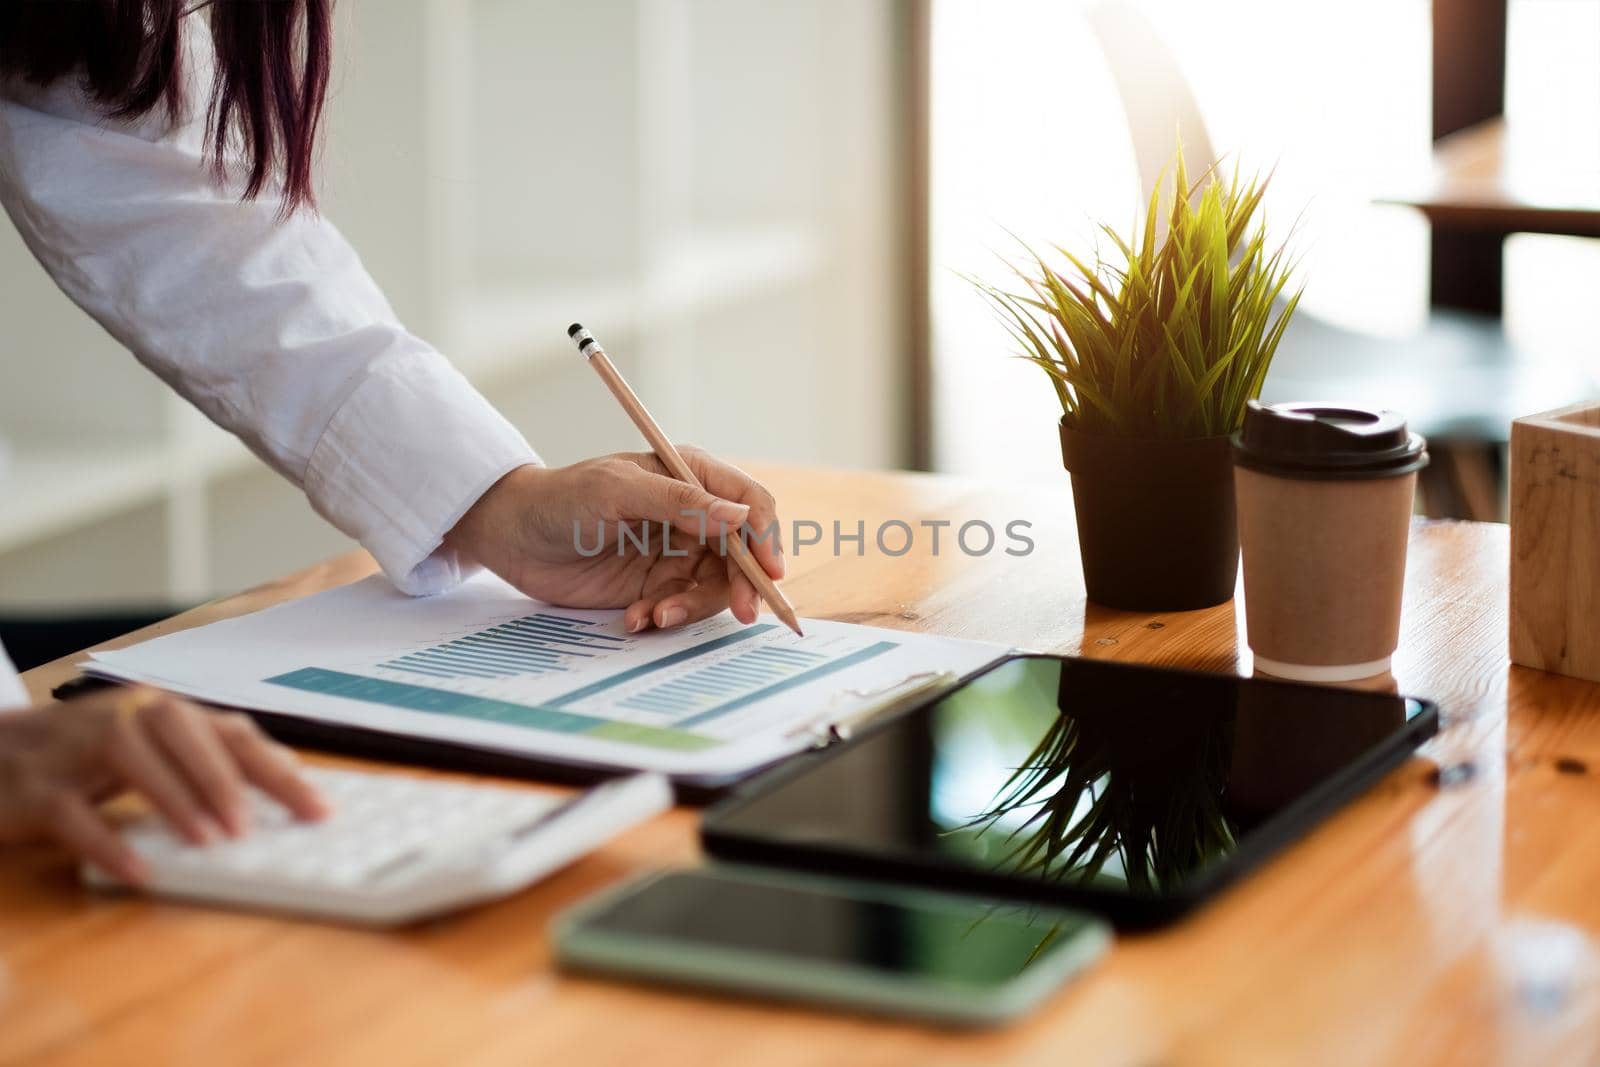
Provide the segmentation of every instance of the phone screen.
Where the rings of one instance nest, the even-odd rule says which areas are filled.
[[[982,990],[1005,985],[1032,967],[1042,966],[1097,920],[1053,909],[926,894],[907,895],[885,888],[803,881],[786,882],[693,871],[667,874],[615,899],[609,907],[588,919],[589,927],[630,937],[742,952],[816,964],[837,965],[937,984]]]

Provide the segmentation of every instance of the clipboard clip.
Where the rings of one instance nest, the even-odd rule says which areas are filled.
[[[822,712],[792,728],[785,736],[791,738],[808,735],[814,748],[822,748],[834,743],[847,741],[859,727],[882,715],[905,705],[914,699],[953,684],[959,676],[949,671],[925,671],[912,674],[891,685],[874,689],[847,689],[836,692]],[[843,715],[838,715],[833,709],[846,701],[862,705]]]

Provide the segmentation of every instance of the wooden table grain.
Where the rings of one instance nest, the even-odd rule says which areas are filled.
[[[1411,542],[1403,639],[1393,672],[1402,691],[1436,698],[1444,710],[1444,731],[1412,760],[1301,843],[1185,922],[1160,932],[1122,937],[1103,964],[1018,1026],[970,1033],[567,977],[553,969],[546,927],[553,912],[637,870],[698,861],[695,811],[670,812],[516,898],[410,930],[385,933],[93,895],[79,889],[63,856],[44,845],[0,856],[0,1064],[764,1064],[1045,1064],[1116,1065],[1597,1063],[1600,1047],[1600,686],[1507,665],[1505,527],[1419,521]],[[1239,603],[1182,614],[1124,613],[1085,604],[1065,481],[1005,487],[935,476],[760,468],[790,518],[867,531],[862,555],[818,546],[792,553],[788,591],[803,614],[1010,642],[1041,649],[1225,671],[1248,670]],[[355,553],[160,624],[162,631],[245,612],[370,573],[371,561]],[[964,521],[985,521],[998,530],[1015,518],[1031,522],[1032,555],[964,555],[953,536]],[[888,518],[912,524],[918,545],[902,558],[885,557],[871,535]],[[60,662],[27,675],[36,693],[71,674]],[[950,520],[935,556],[922,520]]]

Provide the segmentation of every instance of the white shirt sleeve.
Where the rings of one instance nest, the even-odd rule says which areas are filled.
[[[158,110],[134,123],[103,118],[69,77],[45,90],[18,84],[0,85],[0,198],[30,249],[68,295],[155,373],[304,491],[317,511],[368,549],[399,588],[416,595],[446,590],[464,576],[458,559],[440,547],[442,537],[487,488],[512,468],[539,461],[522,436],[438,352],[404,328],[348,243],[329,221],[305,209],[284,220],[272,188],[255,201],[242,201],[202,161],[200,121],[170,124]],[[204,115],[203,93],[189,111]]]
[[[0,646],[0,714],[27,707],[30,703],[29,696],[3,646]]]

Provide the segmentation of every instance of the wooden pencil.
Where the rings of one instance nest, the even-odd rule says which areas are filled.
[[[643,435],[654,452],[675,478],[703,489],[703,485],[592,335],[579,324],[574,323],[567,332],[578,345],[580,351]],[[736,533],[723,539],[728,553],[777,617],[797,635],[804,636],[799,620],[790,602],[750,553],[742,536]]]

